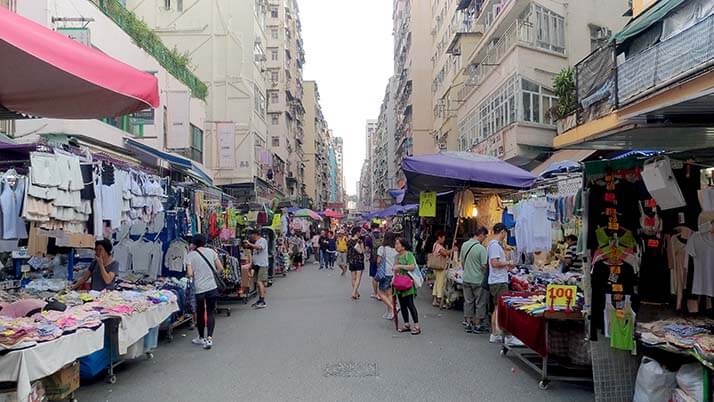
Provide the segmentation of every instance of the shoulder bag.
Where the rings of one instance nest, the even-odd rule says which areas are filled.
[[[195,251],[199,254],[208,265],[212,272],[216,283],[218,292],[222,294],[227,290],[227,286],[221,275],[217,271],[211,262],[206,258],[204,254],[200,252],[198,248]]]
[[[448,264],[448,258],[438,253],[429,253],[427,257],[427,267],[433,270],[441,271],[446,269]]]

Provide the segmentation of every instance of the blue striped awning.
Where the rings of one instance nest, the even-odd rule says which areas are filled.
[[[163,160],[180,169],[189,175],[209,185],[213,185],[213,179],[196,163],[190,159],[154,148],[148,145],[132,139],[125,139],[126,144],[132,149],[136,151],[155,158]]]

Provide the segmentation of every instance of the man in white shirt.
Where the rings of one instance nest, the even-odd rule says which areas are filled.
[[[488,277],[488,282],[490,293],[492,297],[493,312],[492,317],[492,331],[489,342],[496,343],[502,342],[502,335],[499,327],[497,314],[499,298],[504,293],[508,291],[508,284],[509,280],[508,273],[511,268],[513,268],[513,264],[506,260],[505,251],[501,245],[505,240],[508,234],[506,227],[501,223],[497,223],[493,228],[493,239],[490,241],[487,249],[489,270]]]
[[[253,307],[261,309],[267,307],[265,300],[267,292],[269,257],[268,252],[268,243],[266,239],[262,237],[258,231],[253,231],[250,236],[250,241],[245,242],[245,247],[252,249],[253,270],[253,274],[256,279],[258,288],[259,300],[253,304]]]

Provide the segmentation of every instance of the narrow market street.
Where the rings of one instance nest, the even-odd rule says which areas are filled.
[[[308,264],[303,272],[290,273],[287,278],[278,278],[269,290],[267,310],[254,310],[246,305],[234,305],[231,317],[218,316],[216,327],[216,342],[212,350],[206,351],[190,343],[195,331],[179,330],[172,345],[163,340],[152,361],[130,362],[118,369],[118,382],[112,386],[101,381],[80,387],[79,401],[269,401],[288,400],[311,401],[389,401],[398,400],[421,401],[592,401],[592,391],[589,387],[555,382],[547,392],[539,390],[536,378],[515,361],[499,356],[499,347],[488,343],[488,336],[466,334],[460,326],[461,314],[456,311],[437,311],[429,305],[424,288],[418,304],[424,328],[423,334],[418,336],[396,334],[392,322],[381,319],[382,305],[368,297],[371,290],[367,279],[362,282],[362,300],[355,302],[349,299],[349,276],[340,277],[338,271],[318,271],[316,264]],[[331,372],[339,375],[327,377],[326,368],[341,362],[348,363]]]

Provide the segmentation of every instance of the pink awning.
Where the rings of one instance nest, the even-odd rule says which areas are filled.
[[[12,111],[40,117],[78,119],[118,116],[149,108],[159,107],[158,81],[153,75],[136,69],[112,58],[97,50],[84,45],[14,13],[0,6],[0,105]]]

